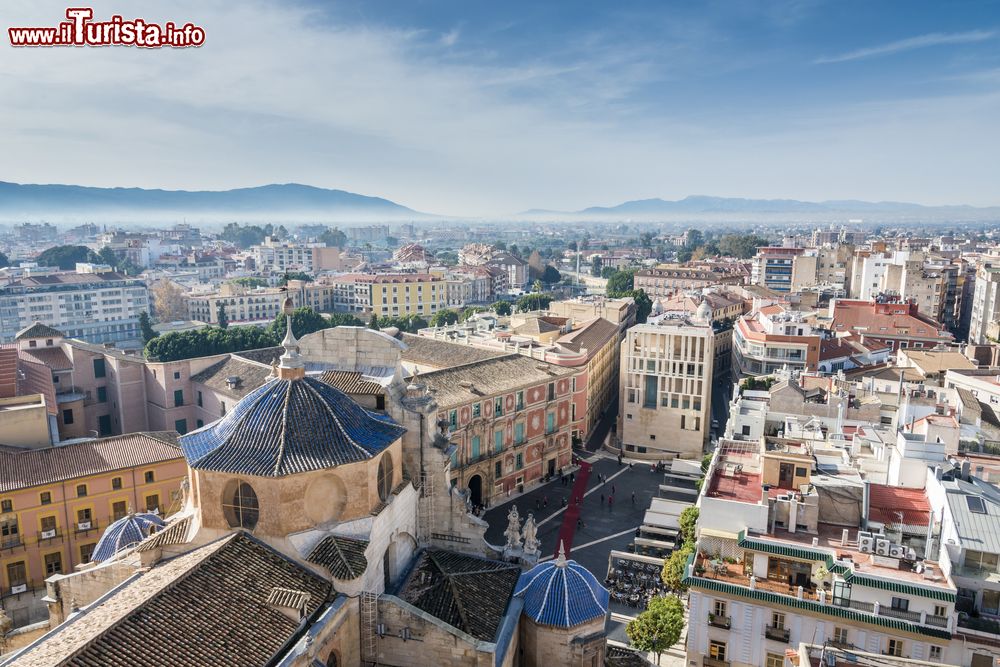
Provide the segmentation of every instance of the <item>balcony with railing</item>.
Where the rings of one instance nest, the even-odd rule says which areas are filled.
[[[722,659],[714,658],[707,656],[703,656],[702,663],[703,667],[730,667],[730,662]]]
[[[764,634],[767,639],[773,640],[785,643],[788,643],[790,639],[790,631],[786,628],[766,625]]]
[[[731,629],[731,618],[728,616],[710,613],[708,615],[708,624],[711,626],[724,629]]]

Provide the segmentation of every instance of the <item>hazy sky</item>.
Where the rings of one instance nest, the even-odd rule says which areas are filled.
[[[12,49],[5,33],[9,25],[54,25],[65,16],[66,2],[4,0],[0,76],[0,181],[219,190],[275,182],[298,182],[382,196],[419,210],[447,214],[501,215],[529,208],[575,209],[649,197],[680,198],[689,194],[816,199],[902,200],[930,204],[1000,205],[1000,2],[725,0],[701,2],[403,0],[330,2],[94,1],[97,19],[117,13],[158,22],[196,23],[206,28],[207,44],[197,49],[78,48]]]

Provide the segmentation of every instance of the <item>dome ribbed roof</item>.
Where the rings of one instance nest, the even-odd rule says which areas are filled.
[[[328,468],[369,459],[377,455],[403,434],[406,430],[387,417],[364,409],[341,391],[314,378],[307,377],[299,379],[273,379],[246,396],[223,419],[180,438],[181,446],[191,468],[274,477]]]
[[[609,593],[590,571],[574,561],[560,558],[537,565],[520,576],[514,595],[523,597],[524,603],[523,612],[537,623],[560,627],[572,627],[606,614],[609,602]]]
[[[166,522],[156,513],[140,513],[130,514],[110,524],[105,530],[95,548],[91,557],[92,562],[102,562],[108,560],[121,551],[137,544],[147,537],[154,531],[164,527]]]

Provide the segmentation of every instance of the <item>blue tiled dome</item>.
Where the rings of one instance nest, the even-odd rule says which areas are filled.
[[[386,416],[370,412],[339,390],[314,378],[307,377],[295,379],[272,379],[246,396],[224,417],[216,422],[182,437],[179,441],[191,468],[272,477],[323,469],[373,458],[401,436],[406,430]]]
[[[165,526],[165,522],[159,515],[152,513],[137,513],[128,515],[110,524],[105,530],[95,548],[91,558],[92,562],[102,562],[108,560],[121,551],[139,543],[153,532]]]
[[[520,576],[515,592],[516,596],[523,597],[524,605],[523,612],[539,624],[561,627],[572,627],[605,615],[608,609],[609,593],[590,571],[574,561],[561,558],[539,564]]]

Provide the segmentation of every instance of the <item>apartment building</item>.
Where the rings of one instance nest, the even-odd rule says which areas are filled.
[[[438,405],[438,425],[456,447],[450,467],[452,484],[469,490],[471,504],[488,506],[512,492],[529,488],[556,474],[571,463],[573,435],[584,431],[588,381],[586,369],[554,365],[517,354],[509,354],[486,359],[474,365],[462,365],[421,374],[420,379],[432,392]],[[436,343],[444,356],[453,356],[454,344]]]
[[[796,292],[818,285],[828,285],[843,289],[847,288],[850,279],[849,264],[852,257],[853,247],[845,245],[823,245],[813,248],[808,248],[801,254],[794,257],[792,267],[791,291]]]
[[[989,325],[1000,320],[1000,262],[994,261],[982,261],[977,269],[971,309],[970,327],[968,337],[969,343],[984,344],[989,343],[988,333]]]
[[[817,370],[820,362],[821,344],[826,335],[809,323],[808,313],[792,309],[784,304],[773,303],[762,307],[740,318],[736,323],[733,333],[733,371],[738,374],[754,376],[767,375],[784,368],[792,370]]]
[[[179,509],[181,483],[186,477],[187,467],[173,432],[148,432],[19,452],[0,451],[0,595],[4,609],[18,627],[46,618],[47,612],[41,596],[45,590],[45,579],[54,574],[71,573],[77,565],[88,562],[102,531],[112,522],[134,511],[156,511],[164,515]]]
[[[661,265],[655,268],[638,270],[634,277],[634,288],[643,290],[651,299],[668,297],[682,291],[692,289],[698,289],[720,285],[741,285],[744,279],[740,274],[704,267],[698,267],[678,265]]]
[[[217,326],[219,306],[223,306],[229,323],[254,322],[266,322],[274,319],[278,314],[286,296],[290,296],[297,307],[302,307],[302,292],[293,290],[287,292],[278,288],[251,288],[233,283],[223,283],[217,292],[206,294],[192,294],[187,297],[189,318]]]
[[[967,664],[956,659],[952,636],[957,624],[957,587],[938,561],[928,527],[933,524],[931,506],[923,490],[862,483],[855,473],[824,471],[825,481],[818,478],[813,452],[793,442],[748,443],[723,440],[712,462],[700,500],[699,540],[686,568],[685,582],[689,587],[688,660],[706,665],[784,665],[785,650],[805,642],[897,658]]]
[[[140,313],[149,311],[149,293],[144,281],[87,264],[79,264],[76,271],[27,276],[11,281],[0,288],[0,342],[12,342],[19,331],[30,326],[36,321],[60,330],[70,336],[95,343],[136,341],[141,338],[138,322]]]
[[[805,253],[805,248],[785,247],[761,247],[752,261],[751,272],[751,284],[761,285],[780,293],[790,292],[792,288],[793,265],[797,257]]]
[[[748,307],[747,301],[735,292],[726,292],[721,288],[704,288],[698,293],[679,294],[672,297],[658,299],[654,301],[651,314],[656,315],[667,313],[696,313],[703,302],[710,308],[709,321],[715,332],[713,373],[716,378],[728,378],[731,372],[732,346],[732,335],[735,324]]]
[[[700,457],[710,432],[715,332],[710,322],[711,308],[704,302],[693,315],[662,314],[628,330],[621,347],[619,428],[620,446],[625,454],[632,457],[655,459]]]
[[[826,329],[833,335],[850,335],[859,339],[863,344],[884,346],[893,351],[909,348],[932,348],[940,344],[949,345],[954,341],[954,336],[937,321],[923,314],[915,303],[880,303],[858,300],[834,299],[825,313],[819,313],[812,319],[816,326]]]
[[[600,318],[616,323],[623,331],[636,323],[636,309],[633,297],[611,298],[599,295],[585,295],[576,298],[556,301],[551,302],[547,311],[552,315],[568,318],[575,321],[586,321],[595,318]]]
[[[439,310],[447,308],[448,291],[447,282],[440,276],[428,274],[402,273],[398,274],[350,274],[338,276],[331,279],[335,286],[334,296],[336,309],[350,312],[367,313],[378,317],[416,315],[429,317]]]
[[[284,241],[271,237],[266,237],[263,244],[252,246],[249,250],[259,271],[267,268],[273,273],[279,273],[287,271],[301,271],[312,274],[315,270],[314,257],[314,248],[320,244],[303,244]]]

